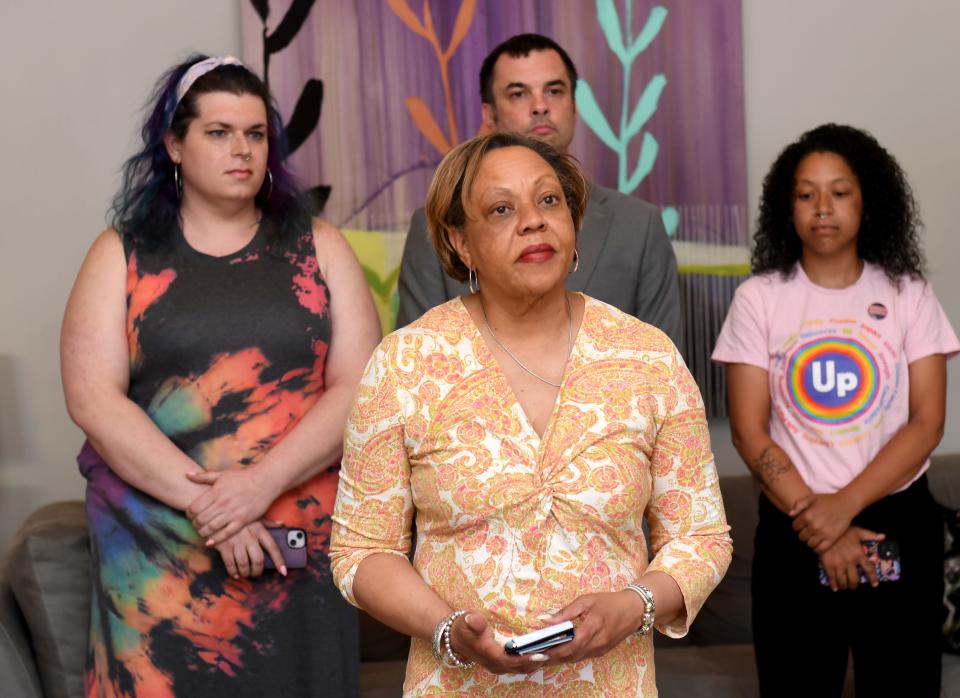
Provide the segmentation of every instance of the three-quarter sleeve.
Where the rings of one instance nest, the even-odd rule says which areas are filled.
[[[338,493],[334,510],[330,555],[334,581],[347,601],[358,606],[353,591],[353,582],[360,563],[369,556],[378,553],[388,553],[406,557],[410,553],[413,506],[410,488],[410,469],[404,440],[403,393],[396,374],[396,362],[400,346],[395,334],[384,339],[368,363],[346,425]]]
[[[668,627],[658,624],[658,629],[672,637],[683,637],[708,596],[721,580],[731,560],[732,546],[710,445],[708,429],[702,399],[695,382],[677,353],[675,366],[664,406],[666,412],[655,441],[652,460],[652,490],[647,512],[653,557],[647,571],[663,571],[676,581],[683,596],[686,614]]]

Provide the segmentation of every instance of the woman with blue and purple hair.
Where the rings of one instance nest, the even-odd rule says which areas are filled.
[[[379,323],[358,262],[338,230],[312,216],[283,161],[282,124],[263,81],[232,57],[196,56],[170,70],[159,82],[142,130],[143,148],[125,164],[122,187],[113,204],[111,227],[97,238],[82,266],[68,304],[62,330],[62,374],[68,410],[88,438],[77,460],[87,483],[93,586],[86,689],[87,696],[354,695],[357,691],[357,619],[332,584],[327,554],[344,424],[363,368],[379,338]],[[306,552],[305,566],[293,570],[282,549],[290,545],[292,560]]]

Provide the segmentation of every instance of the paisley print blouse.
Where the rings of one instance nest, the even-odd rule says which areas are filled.
[[[685,600],[686,615],[661,632],[681,637],[730,563],[731,547],[700,392],[671,342],[661,331],[587,296],[584,315],[544,437],[536,433],[460,299],[455,299],[428,312],[419,321],[386,337],[369,363],[347,426],[331,547],[334,578],[347,600],[357,604],[351,589],[356,569],[367,556],[380,552],[408,556],[416,516],[415,570],[452,608],[482,610],[502,640],[543,625],[536,616],[558,610],[584,593],[618,591],[648,569],[665,572],[676,580]],[[603,657],[547,668],[529,675],[496,676],[481,668],[453,669],[437,665],[428,641],[413,638],[405,682],[405,694],[656,696],[652,638],[633,635]],[[641,527],[645,518],[649,526],[650,551]]]

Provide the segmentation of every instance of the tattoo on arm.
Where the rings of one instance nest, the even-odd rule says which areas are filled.
[[[764,484],[769,486],[776,482],[780,476],[789,471],[791,465],[777,458],[771,450],[771,446],[767,446],[762,451],[757,458],[750,463],[750,467],[756,477]]]

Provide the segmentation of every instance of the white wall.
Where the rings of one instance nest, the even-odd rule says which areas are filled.
[[[118,181],[119,166],[133,151],[142,106],[159,74],[192,51],[239,53],[239,0],[166,0],[159,2],[117,0],[0,3],[0,135],[0,340],[0,550],[22,517],[39,504],[58,498],[82,497],[82,483],[74,459],[83,437],[70,422],[63,405],[58,362],[59,323],[69,290],[88,246],[105,225],[105,212]]]
[[[82,438],[66,417],[60,389],[57,342],[61,311],[85,250],[104,223],[104,212],[116,187],[119,165],[132,151],[139,112],[153,81],[166,67],[190,51],[239,52],[239,0],[167,0],[160,2],[117,0],[58,1],[45,3],[4,2],[0,7],[0,92],[4,96],[0,112],[0,213],[0,547],[25,514],[44,501],[82,495],[82,483],[73,460]],[[899,158],[910,177],[927,224],[925,242],[933,284],[954,326],[960,327],[960,274],[952,273],[952,263],[960,258],[960,238],[952,229],[957,179],[954,165],[960,161],[960,91],[956,87],[960,56],[953,48],[955,26],[960,26],[960,4],[949,0],[743,0],[749,197],[755,203],[763,174],[781,147],[808,128],[830,119],[868,128]],[[960,435],[954,427],[960,418],[960,360],[951,364],[947,435],[940,450],[960,450]],[[719,468],[724,473],[744,472],[722,422],[712,427]]]
[[[960,236],[956,232],[960,154],[960,54],[955,49],[955,27],[960,25],[960,3],[950,0],[743,0],[743,13],[748,185],[748,197],[753,221],[763,176],[781,149],[804,131],[829,120],[867,128],[899,160],[909,178],[926,225],[923,241],[929,263],[929,278],[955,329],[960,330],[960,275],[954,270],[960,257]],[[960,358],[950,362],[946,434],[938,451],[960,451]],[[711,430],[720,473],[747,472],[730,443],[726,423],[716,423]]]

